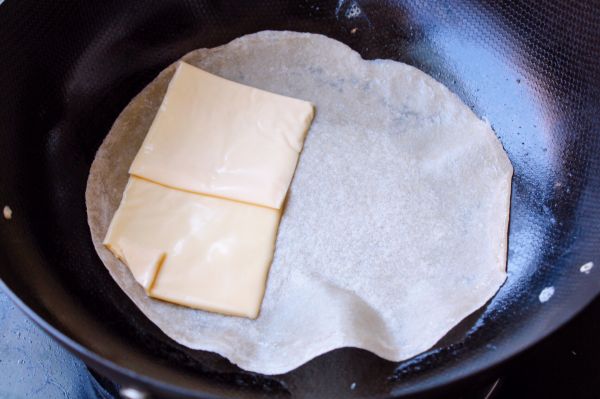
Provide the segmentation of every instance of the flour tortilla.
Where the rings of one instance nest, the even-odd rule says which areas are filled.
[[[218,48],[196,50],[182,57],[186,62],[234,81],[313,102],[318,112],[307,138],[287,200],[261,313],[257,320],[223,316],[149,299],[125,266],[101,245],[128,178],[127,171],[153,119],[175,68],[171,64],[123,110],[101,146],[90,171],[86,194],[89,223],[95,248],[112,276],[143,313],[171,338],[191,348],[217,352],[244,369],[265,374],[285,373],[321,354],[342,347],[360,347],[392,361],[407,359],[430,348],[462,319],[486,303],[504,282],[512,165],[488,123],[480,120],[450,91],[425,73],[405,64],[386,60],[366,61],[346,45],[321,35],[270,31],[244,36]]]

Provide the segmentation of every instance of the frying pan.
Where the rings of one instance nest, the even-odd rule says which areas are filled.
[[[106,1],[99,2],[8,0],[0,7],[0,202],[13,208],[13,219],[0,222],[0,277],[7,292],[40,326],[96,370],[118,382],[162,396],[239,397],[395,397],[446,389],[502,363],[559,327],[593,299],[600,288],[600,3],[587,1],[491,2],[438,2],[361,0],[317,1]],[[172,341],[143,316],[112,280],[94,251],[87,222],[84,194],[89,168],[100,143],[122,108],[164,67],[192,49],[221,45],[241,35],[267,29],[319,32],[348,44],[366,59],[389,58],[412,64],[444,83],[478,114],[491,122],[514,166],[508,262],[508,280],[488,305],[455,328],[430,351],[402,363],[387,362],[363,350],[344,348],[321,356],[286,375],[262,376],[240,370],[216,354],[190,350]],[[590,261],[597,265],[584,274],[579,268]]]

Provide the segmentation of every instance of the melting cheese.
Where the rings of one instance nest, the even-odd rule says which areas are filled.
[[[264,293],[268,271],[272,260],[280,214],[278,210],[177,190],[131,176],[123,195],[121,203],[111,222],[104,244],[129,267],[137,281],[155,298],[205,310],[231,315],[257,318]]]
[[[280,209],[292,179],[304,140],[314,115],[313,105],[308,102],[271,93],[227,80],[181,62],[175,72],[159,110],[141,148],[129,169],[131,174],[175,188]]]
[[[114,216],[104,242],[107,247],[129,267],[134,277],[153,298],[214,312],[252,318],[257,317],[265,290],[267,276],[273,254],[281,207],[293,176],[304,139],[314,115],[313,104],[232,82],[180,62],[144,142],[130,168],[130,178],[119,208]]]

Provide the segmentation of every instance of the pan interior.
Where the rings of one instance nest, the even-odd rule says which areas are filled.
[[[600,45],[595,31],[600,24],[600,11],[585,3],[558,6],[556,2],[529,4],[503,1],[486,4],[465,2],[459,5],[425,4],[421,2],[341,1],[227,3],[159,1],[142,6],[135,2],[69,4],[8,0],[0,9],[0,88],[3,94],[0,110],[0,199],[13,208],[13,220],[0,224],[0,276],[8,287],[46,322],[106,359],[158,381],[220,395],[239,396],[284,396],[290,393],[303,397],[340,397],[354,382],[357,395],[401,394],[434,387],[487,366],[530,344],[569,318],[598,292],[600,281],[595,267],[587,275],[578,268],[591,260],[599,266],[600,208],[592,201],[600,195],[600,93]],[[217,355],[187,349],[168,339],[138,311],[111,279],[94,251],[87,223],[84,196],[89,168],[102,139],[123,107],[164,67],[190,50],[223,44],[239,36],[267,29],[304,31],[324,34],[348,44],[366,59],[390,58],[414,65],[444,83],[480,116],[489,119],[514,165],[507,283],[486,307],[459,325],[430,351],[400,364],[384,361],[365,351],[344,348],[324,355],[287,374],[268,378],[241,371]],[[95,366],[123,381],[128,378],[96,358]],[[542,304],[539,293],[552,286],[555,294]]]

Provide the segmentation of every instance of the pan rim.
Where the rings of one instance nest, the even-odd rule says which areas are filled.
[[[118,380],[120,376],[131,380],[138,381],[143,385],[157,391],[180,396],[214,399],[228,399],[223,396],[216,396],[212,394],[188,389],[163,380],[154,378],[131,369],[111,360],[81,344],[46,320],[32,309],[0,278],[0,287],[14,304],[31,320],[53,339],[88,365],[110,378],[114,377]],[[400,398],[410,395],[431,393],[453,384],[458,384],[483,373],[499,367],[508,361],[543,341],[568,323],[600,295],[594,295],[585,300],[580,308],[564,317],[557,323],[538,337],[498,354],[491,362],[482,362],[466,371],[456,371],[450,376],[446,373],[418,384],[394,389],[390,395],[377,395],[372,397],[379,399],[393,399]]]

